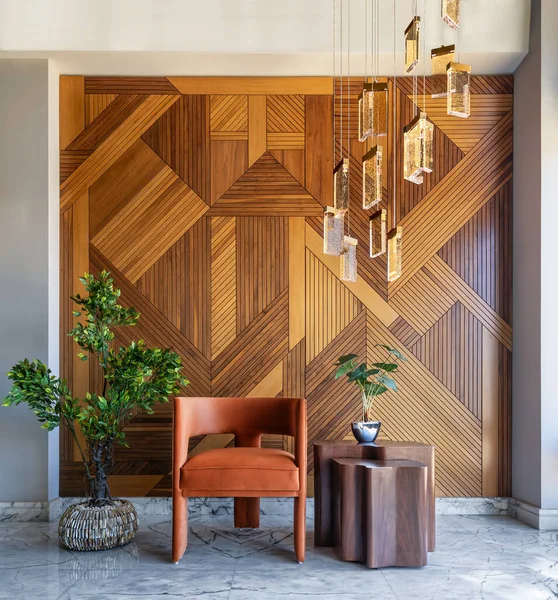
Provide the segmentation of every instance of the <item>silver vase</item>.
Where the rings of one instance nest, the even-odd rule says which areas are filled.
[[[381,426],[381,421],[368,421],[364,422],[352,422],[352,433],[357,441],[362,444],[373,444],[379,434]]]

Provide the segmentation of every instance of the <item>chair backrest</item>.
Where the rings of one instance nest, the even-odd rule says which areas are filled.
[[[295,436],[297,431],[297,422],[300,405],[305,400],[298,398],[277,398],[227,397],[223,398],[203,397],[176,397],[175,402],[175,418],[187,420],[186,426],[189,436],[224,433],[246,436],[255,436],[261,434],[278,434]]]

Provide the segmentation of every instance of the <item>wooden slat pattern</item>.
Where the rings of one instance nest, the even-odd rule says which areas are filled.
[[[421,110],[424,105],[430,120],[464,153],[468,152],[513,108],[513,94],[479,94],[471,93],[471,115],[466,119],[455,118],[447,115],[447,98],[433,98],[429,96],[417,96],[417,105]]]
[[[400,224],[406,232],[403,247],[403,275],[390,286],[390,295],[404,285],[425,263],[434,254],[512,177],[512,154],[513,139],[512,130],[513,116],[510,112],[467,154],[439,185],[434,188],[420,203],[414,210],[401,220]]]
[[[210,131],[237,132],[243,132],[248,130],[248,97],[244,95],[210,95]]]
[[[208,210],[207,205],[166,165],[150,183],[143,188],[91,241],[128,279],[134,283]],[[128,226],[131,221],[136,222],[134,227]]]
[[[237,220],[236,273],[237,311],[236,332],[240,333],[269,305],[288,287],[288,219],[265,217],[244,217]]]
[[[363,309],[362,304],[322,262],[311,252],[307,249],[306,254],[306,364],[310,363],[318,355],[332,342]]]
[[[215,357],[231,343],[236,338],[236,317],[237,313],[236,272],[237,268],[236,255],[236,219],[232,217],[212,217],[211,222],[211,342],[211,356]]]
[[[289,96],[270,96],[267,105],[267,133],[304,133],[305,129],[305,100],[303,95],[291,95]]]
[[[125,306],[135,306],[142,315],[136,328],[118,330],[114,348],[142,337],[149,346],[171,347],[181,355],[189,384],[182,392],[187,395],[307,396],[311,472],[313,439],[350,437],[350,422],[362,416],[359,389],[333,377],[338,356],[354,352],[369,362],[379,359],[377,343],[398,346],[408,358],[398,374],[398,394],[388,393],[376,399],[374,415],[383,421],[382,438],[423,440],[436,445],[438,495],[510,495],[512,132],[513,77],[473,76],[473,114],[468,120],[445,117],[427,98],[427,111],[435,124],[434,169],[421,187],[401,180],[402,130],[414,113],[411,77],[390,81],[389,136],[357,142],[357,101],[364,79],[337,81],[335,158],[350,156],[350,216],[345,229],[358,239],[358,282],[350,283],[339,280],[339,257],[323,255],[323,206],[332,204],[334,83],[331,78],[123,77],[61,77],[61,371],[79,393],[102,386],[101,371],[92,363],[74,362],[75,348],[65,334],[73,324],[69,296],[81,271],[111,270]],[[171,495],[172,404],[157,406],[153,415],[136,414],[126,428],[130,448],[118,448],[112,484],[119,494]],[[385,257],[369,259],[369,211],[362,210],[362,155],[378,142],[385,150],[382,208],[393,207],[393,173],[398,176],[394,220],[403,226],[403,277],[387,286]],[[61,494],[83,495],[83,473],[67,430],[61,430]],[[190,452],[235,444],[232,434],[191,439]],[[293,440],[289,436],[264,436],[264,446],[293,450]],[[418,80],[418,94],[431,93],[432,79]],[[343,114],[343,139],[338,135]],[[350,140],[345,136],[350,115]],[[397,134],[393,144],[393,115]]]
[[[509,283],[512,278],[512,256],[509,250],[512,236],[511,203],[512,182],[507,182],[488,203],[484,206],[438,251],[438,255],[486,302],[508,323],[511,323],[511,298],[509,292]]]
[[[166,77],[85,77],[85,94],[143,94],[147,95],[166,94],[179,94],[179,92]]]
[[[458,302],[452,306],[448,312],[430,328],[422,338],[409,349],[477,418],[481,419],[482,378],[477,375],[482,372],[483,338],[483,329],[481,323],[465,308]]]
[[[210,291],[211,256],[206,250],[209,244],[210,230],[210,221],[204,217],[196,220],[192,227],[149,268],[136,283],[138,290],[191,342],[207,357],[210,358],[210,322],[211,308],[207,301]]]
[[[231,186],[211,208],[211,215],[241,215],[308,216],[322,214],[323,210],[320,205],[295,178],[282,167],[276,159],[266,152]]]
[[[87,128],[93,122],[117,96],[116,94],[85,94],[85,124]]]
[[[61,210],[65,210],[99,178],[137,139],[162,114],[176,101],[176,97],[170,96],[147,96],[144,102],[117,128],[103,141],[87,160],[66,179],[61,186]]]

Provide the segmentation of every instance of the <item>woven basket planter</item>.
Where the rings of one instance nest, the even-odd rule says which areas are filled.
[[[86,503],[72,504],[62,515],[59,522],[58,533],[61,544],[68,549],[82,551],[104,550],[124,545],[134,538],[138,528],[138,516],[133,504],[126,500],[116,499],[113,504],[100,507],[90,506]]]

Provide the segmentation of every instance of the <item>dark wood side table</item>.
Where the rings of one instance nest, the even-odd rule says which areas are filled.
[[[428,528],[429,516],[427,508],[427,466],[417,461],[401,460],[380,461],[350,458],[333,459],[333,538],[336,551],[341,560],[364,562],[369,568],[396,567],[422,567],[428,564]]]
[[[333,482],[332,478],[333,460],[345,458],[366,459],[379,461],[398,460],[408,460],[415,461],[425,464],[427,468],[427,485],[426,498],[428,518],[428,551],[435,551],[435,463],[434,446],[415,442],[401,442],[379,441],[374,445],[363,445],[350,441],[340,441],[327,440],[314,442],[314,500],[315,504],[314,513],[314,524],[315,546],[330,547],[334,546],[333,531]]]

